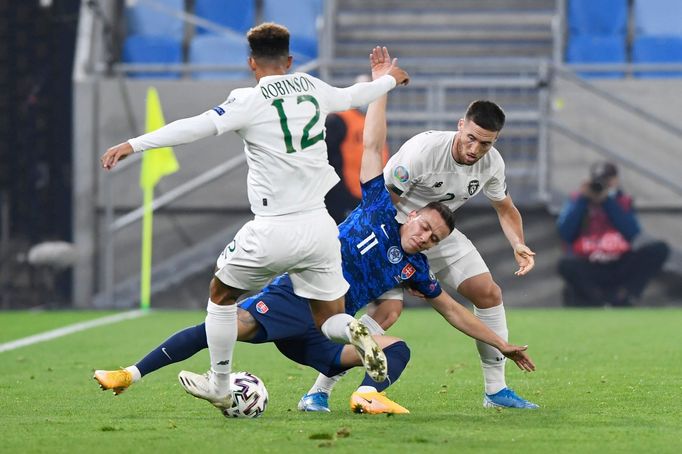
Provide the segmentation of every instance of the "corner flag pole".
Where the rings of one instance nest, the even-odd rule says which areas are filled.
[[[163,176],[174,173],[179,170],[179,165],[171,147],[146,150],[143,156],[140,178],[140,186],[143,191],[143,205],[144,209],[143,216],[141,258],[140,299],[141,309],[146,310],[150,309],[153,228],[153,212],[152,205],[154,197],[154,188]],[[148,87],[146,102],[146,120],[145,131],[150,132],[165,126],[165,122],[157,90],[153,87]]]
[[[143,206],[144,208],[143,217],[141,255],[140,300],[140,306],[142,310],[147,310],[150,308],[151,286],[152,251],[153,235],[153,215],[152,204],[154,196],[153,187],[143,188]]]

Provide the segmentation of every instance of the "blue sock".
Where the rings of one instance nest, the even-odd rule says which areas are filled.
[[[205,327],[205,323],[193,327],[187,328],[174,334],[142,359],[136,365],[142,376],[146,375],[168,365],[185,360],[203,349],[207,349],[207,341]]]
[[[386,380],[380,383],[374,381],[366,374],[360,386],[373,386],[380,392],[384,390],[397,381],[410,359],[410,349],[404,341],[399,341],[383,349],[385,355],[386,355],[388,366],[388,372]]]

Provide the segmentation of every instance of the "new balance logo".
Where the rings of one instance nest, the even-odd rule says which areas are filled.
[[[221,361],[217,362],[217,365],[228,365],[230,364],[230,360],[223,360],[225,361]]]

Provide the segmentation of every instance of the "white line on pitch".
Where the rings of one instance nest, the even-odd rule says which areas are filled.
[[[5,343],[0,344],[0,353],[12,350],[57,338],[96,327],[110,324],[125,320],[137,318],[147,314],[147,311],[137,310],[127,312],[78,323],[59,328]]]

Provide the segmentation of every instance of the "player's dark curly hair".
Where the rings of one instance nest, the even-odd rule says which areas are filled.
[[[290,34],[287,28],[279,24],[268,22],[259,25],[250,29],[247,33],[247,38],[250,49],[250,55],[256,59],[265,59],[274,60],[282,58],[287,58],[289,55],[289,48]]]
[[[465,115],[465,119],[473,122],[480,127],[486,130],[496,132],[501,130],[504,126],[506,117],[504,111],[494,102],[486,100],[476,100],[469,105]]]
[[[455,227],[455,219],[454,212],[449,209],[446,205],[440,202],[430,202],[425,206],[418,210],[417,209],[417,214],[423,211],[429,209],[434,210],[439,213],[449,229],[451,234]]]

